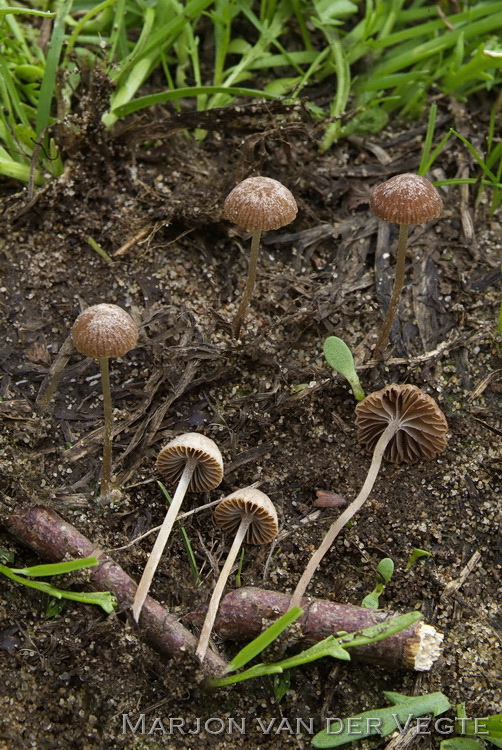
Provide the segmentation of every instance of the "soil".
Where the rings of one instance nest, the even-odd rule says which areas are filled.
[[[441,218],[411,230],[402,305],[383,364],[371,358],[392,286],[397,226],[377,223],[367,204],[371,187],[395,174],[418,169],[426,125],[403,123],[370,138],[344,140],[322,155],[318,129],[303,107],[254,103],[208,113],[158,111],[111,134],[102,131],[99,106],[83,98],[76,116],[56,134],[67,156],[65,173],[31,194],[6,180],[1,186],[4,224],[1,241],[2,283],[1,469],[4,519],[17,507],[40,505],[53,509],[112,555],[133,578],[139,579],[154,537],[122,547],[163,520],[166,503],[156,481],[155,459],[159,449],[175,435],[196,430],[216,440],[227,465],[222,487],[206,496],[190,495],[187,509],[256,482],[274,500],[283,536],[275,548],[246,547],[241,582],[289,593],[339,509],[313,507],[318,489],[335,492],[350,500],[358,494],[369,465],[369,455],[358,445],[354,423],[354,398],[346,382],[330,370],[321,353],[325,337],[338,334],[352,347],[366,393],[392,382],[415,384],[434,397],[449,419],[449,445],[437,458],[410,466],[384,464],[371,497],[322,562],[308,594],[357,605],[374,586],[377,563],[391,557],[396,569],[379,605],[401,613],[417,609],[445,636],[443,653],[430,671],[421,673],[325,659],[291,671],[288,692],[278,701],[271,677],[209,692],[197,681],[189,658],[170,660],[153,651],[122,611],[107,617],[99,608],[68,601],[50,614],[46,595],[3,579],[0,606],[1,719],[0,748],[243,748],[306,748],[327,717],[342,717],[388,704],[382,690],[414,695],[442,690],[453,704],[465,701],[468,717],[483,717],[500,709],[500,643],[497,619],[500,538],[496,488],[500,465],[500,339],[497,335],[500,273],[500,211],[490,216],[490,193],[441,188],[445,208]],[[113,455],[119,494],[107,503],[99,499],[102,410],[97,362],[72,352],[49,410],[41,412],[35,401],[79,311],[98,302],[116,303],[131,312],[141,329],[139,346],[111,365],[115,428]],[[257,285],[238,341],[232,339],[231,324],[245,283],[250,236],[221,218],[224,198],[237,182],[255,173],[281,180],[294,193],[300,210],[294,224],[263,236]],[[202,581],[195,585],[180,533],[172,535],[151,593],[181,620],[208,599],[229,544],[205,510],[184,521]],[[454,125],[482,150],[490,103],[480,98],[468,111],[441,101],[440,132]],[[480,175],[461,143],[452,139],[433,167],[432,178]],[[0,548],[12,553],[16,568],[43,561],[2,530]],[[82,588],[86,573],[59,577],[59,588]],[[443,737],[436,732],[415,736],[414,745],[436,747]],[[215,647],[228,659],[240,646],[215,635]],[[414,547],[432,555],[405,568]],[[145,734],[131,732],[122,715],[133,725],[145,714]],[[229,720],[246,726],[242,735]]]

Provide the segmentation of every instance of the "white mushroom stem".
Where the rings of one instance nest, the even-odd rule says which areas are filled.
[[[197,457],[189,457],[186,463],[170,506],[162,524],[158,535],[147,562],[136,592],[132,607],[133,619],[138,622],[142,607],[147,595],[156,570],[164,550],[184,497],[186,493],[194,471],[199,460]]]
[[[232,328],[234,337],[238,338],[243,319],[251,298],[255,286],[257,271],[257,266],[260,242],[261,234],[261,230],[255,230],[252,234],[251,248],[246,287],[235,317]]]
[[[312,556],[291,598],[290,607],[301,606],[301,601],[310,582],[323,558],[340,532],[346,524],[362,506],[371,492],[378,474],[386,447],[401,425],[401,419],[393,419],[387,426],[375,446],[370,467],[360,493],[331,526],[318,548]]]
[[[226,560],[213,591],[201,632],[196,651],[196,656],[202,664],[205,657],[209,642],[210,637],[220,602],[224,589],[232,568],[247,532],[249,526],[253,519],[253,513],[246,513],[242,518]]]
[[[376,345],[373,354],[374,359],[379,360],[381,357],[386,347],[394,319],[399,306],[402,291],[404,286],[405,268],[406,253],[409,225],[405,223],[399,225],[399,236],[395,272],[395,278],[388,310]]]
[[[103,397],[104,429],[103,444],[103,452],[100,493],[102,498],[106,498],[109,493],[111,485],[112,457],[112,431],[113,421],[111,395],[109,372],[109,360],[106,356],[99,359]]]

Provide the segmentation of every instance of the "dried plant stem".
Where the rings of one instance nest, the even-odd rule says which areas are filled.
[[[232,327],[233,334],[234,338],[238,338],[243,320],[253,292],[256,280],[259,249],[260,244],[261,230],[255,230],[252,234],[252,236],[248,274],[245,290],[237,311]]]
[[[50,369],[48,374],[43,383],[37,396],[36,402],[38,409],[42,412],[46,410],[52,397],[56,390],[63,372],[71,356],[75,350],[71,334],[70,333],[61,347]]]
[[[202,664],[208,647],[210,637],[222,595],[233,565],[240,549],[249,526],[253,519],[253,514],[249,513],[244,515],[241,521],[225,563],[221,571],[210,600],[207,612],[202,628],[196,651],[196,657],[200,659]]]
[[[109,371],[109,359],[102,356],[99,360],[103,398],[104,427],[103,444],[103,452],[100,493],[102,498],[106,498],[110,491],[111,485],[112,459],[112,434],[113,420],[111,394]]]
[[[388,425],[376,444],[373,454],[371,464],[361,491],[355,499],[336,520],[331,526],[318,548],[312,556],[292,596],[290,606],[299,606],[307,588],[321,561],[344,526],[362,506],[370,494],[378,474],[384,453],[388,443],[399,428],[401,422],[397,419],[393,419]]]
[[[401,295],[404,285],[405,264],[408,232],[409,224],[399,224],[399,237],[395,273],[395,278],[388,310],[376,345],[373,354],[373,359],[378,360],[381,358],[386,347],[394,318],[398,309]]]
[[[149,557],[136,592],[132,608],[132,613],[135,621],[138,622],[142,607],[149,590],[150,586],[164,550],[171,531],[179,511],[183,499],[186,493],[198,461],[197,457],[189,457],[186,463],[171,504],[162,524],[158,535]]]

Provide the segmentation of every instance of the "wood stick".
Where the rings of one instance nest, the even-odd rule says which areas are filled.
[[[120,606],[130,605],[134,598],[136,584],[118,564],[54,511],[37,506],[21,508],[0,519],[7,530],[22,543],[34,550],[43,558],[55,561],[71,558],[95,556],[101,561],[98,566],[88,569],[89,583],[95,590],[109,590],[116,596]],[[221,601],[215,627],[221,637],[236,640],[251,640],[289,608],[290,595],[246,586],[230,592]],[[351,657],[363,662],[379,664],[387,668],[406,668],[421,671],[429,669],[440,654],[440,646],[443,636],[429,625],[419,622],[397,634],[375,644],[350,649]],[[301,638],[313,643],[341,630],[349,632],[376,624],[393,616],[393,612],[368,609],[348,604],[341,604],[319,599],[304,599],[301,604],[305,611],[299,622]],[[155,650],[171,657],[185,653],[194,658],[197,644],[197,638],[154,599],[147,596],[140,618],[140,632]],[[221,675],[227,663],[219,656],[209,649],[201,669],[205,676]],[[186,619],[198,625],[203,623],[206,608],[202,607]]]
[[[90,584],[93,589],[110,591],[116,596],[120,607],[132,603],[137,585],[116,562],[68,523],[53,511],[40,507],[27,507],[18,510],[2,522],[7,530],[21,542],[37,552],[41,557],[55,561],[60,561],[66,558],[97,557],[101,564],[88,570]],[[171,657],[180,655],[185,652],[194,658],[198,639],[159,603],[147,595],[140,618],[141,633],[155,650]],[[209,650],[201,668],[205,676],[219,675],[225,669],[226,663],[220,656]]]
[[[229,592],[221,602],[214,626],[220,637],[235,640],[251,640],[290,608],[290,594],[286,594],[252,587],[245,587]],[[391,669],[405,668],[420,671],[428,670],[439,656],[443,636],[431,626],[419,621],[404,630],[379,642],[365,646],[350,648],[350,654],[354,660],[381,665]],[[310,642],[317,642],[328,636],[340,631],[354,632],[379,623],[395,616],[395,612],[371,609],[349,604],[342,604],[320,599],[304,598],[301,603],[304,613],[295,624],[300,626],[301,637]],[[202,623],[206,607],[202,607],[186,619],[198,624]]]

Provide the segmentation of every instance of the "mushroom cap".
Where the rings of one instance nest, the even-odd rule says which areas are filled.
[[[434,186],[424,177],[411,173],[403,173],[395,176],[376,186],[370,195],[369,202],[371,209],[377,218],[386,221],[401,224],[420,224],[431,220],[440,216],[443,205],[442,199]]]
[[[120,357],[136,346],[138,338],[138,328],[129,314],[117,305],[105,303],[101,303],[87,308],[76,319],[72,328],[72,336],[75,347],[81,353],[89,357],[97,358],[106,357]]]
[[[431,458],[446,448],[448,426],[445,416],[433,399],[417,387],[409,384],[403,385],[391,384],[380,390],[370,394],[356,406],[356,422],[359,442],[372,452],[378,440],[390,422],[395,418],[399,419],[399,427],[387,446],[383,456],[386,460],[396,463],[411,463]]]
[[[266,544],[272,541],[278,533],[278,520],[276,510],[270,498],[258,489],[251,487],[246,487],[235,492],[220,501],[214,512],[214,519],[217,525],[226,533],[236,533],[244,514],[252,514],[253,517],[243,542],[257,545]]]
[[[277,180],[261,176],[247,178],[237,185],[228,195],[224,204],[224,216],[239,226],[249,231],[278,229],[292,222],[296,217],[298,208],[294,196],[284,185]]]
[[[221,483],[223,476],[223,461],[219,448],[213,440],[199,433],[186,433],[176,437],[159,452],[156,463],[156,468],[168,481],[174,484],[178,482],[189,458],[197,458],[197,463],[188,486],[188,491],[202,492],[214,489]]]

